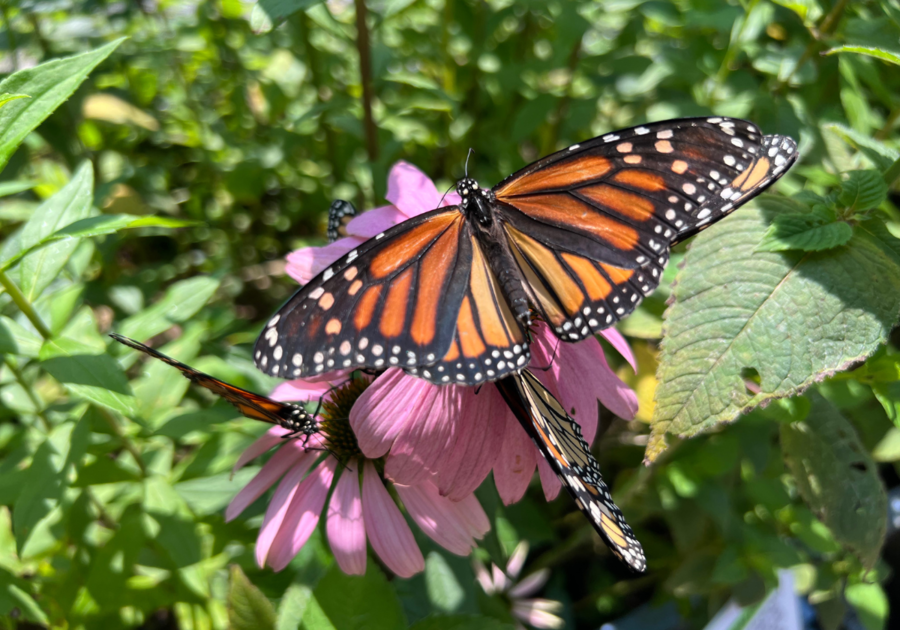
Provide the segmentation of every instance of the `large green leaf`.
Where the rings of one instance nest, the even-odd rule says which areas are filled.
[[[59,230],[88,216],[92,210],[93,192],[93,172],[91,163],[86,161],[78,169],[70,181],[54,195],[40,205],[18,235],[18,243],[21,252],[26,252]],[[18,266],[18,277],[21,288],[28,301],[32,301],[55,279],[79,244],[79,239],[73,238],[48,245],[24,256]],[[19,258],[15,256],[10,259],[10,264]]]
[[[68,99],[94,68],[114,51],[123,40],[122,38],[87,53],[53,60],[35,67],[18,71],[0,82],[0,93],[27,95],[31,97],[13,100],[0,107],[0,172],[4,168],[9,159],[22,140],[61,104]]]
[[[178,282],[169,287],[164,297],[152,306],[126,319],[119,328],[122,335],[143,340],[163,332],[175,324],[186,321],[204,306],[219,286],[219,280],[211,277],[197,277]]]
[[[789,396],[816,381],[870,355],[886,339],[900,312],[900,241],[889,234],[883,224],[875,220],[859,223],[847,245],[827,252],[755,253],[770,223],[759,209],[744,209],[695,238],[673,291],[674,302],[667,312],[658,377],[657,403],[647,457],[651,461],[665,448],[665,433],[689,436],[735,419],[739,414],[769,400]],[[744,380],[759,375],[759,393],[750,392]]]
[[[369,562],[365,576],[346,576],[335,564],[320,581],[314,591],[315,600],[323,613],[334,627],[343,630],[398,630],[407,627],[400,601],[382,572],[373,562]],[[304,621],[306,625],[310,625],[308,617],[313,611],[308,608]]]
[[[853,45],[845,45],[830,49],[823,54],[829,55],[837,54],[846,52],[860,54],[872,57],[894,64],[900,65],[900,53],[893,51],[872,47]]]
[[[81,238],[111,234],[126,229],[133,229],[144,227],[178,228],[193,225],[197,222],[174,219],[166,217],[150,216],[141,217],[130,215],[99,215],[78,220],[43,238],[2,263],[0,270],[4,270],[12,266],[22,258],[40,248],[57,241],[70,240],[74,242]]]
[[[45,342],[40,352],[41,366],[73,395],[123,414],[129,416],[134,414],[136,403],[131,391],[127,378],[121,368],[113,358],[106,354],[99,353],[95,347],[67,338],[60,338]]]
[[[857,554],[865,567],[872,568],[878,558],[885,534],[887,518],[887,497],[874,462],[861,443],[852,424],[832,404],[816,393],[810,395],[812,406],[808,417],[800,422],[783,424],[781,428],[781,441],[785,459],[796,481],[800,494],[820,520],[830,529],[836,540]]]

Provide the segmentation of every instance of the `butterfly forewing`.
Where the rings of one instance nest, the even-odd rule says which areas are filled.
[[[607,134],[549,156],[506,179],[494,189],[507,234],[536,306],[560,338],[574,342],[609,326],[630,313],[658,285],[671,245],[721,218],[774,182],[796,159],[796,144],[784,136],[763,136],[756,126],[743,120],[716,118],[667,121]]]
[[[545,458],[558,475],[563,485],[615,555],[636,571],[645,571],[646,562],[642,548],[620,510],[612,500],[597,463],[582,435],[580,427],[528,369],[496,383],[510,407]]]
[[[135,340],[113,333],[111,337],[121,343],[160,360],[181,371],[183,375],[194,383],[214,393],[236,407],[241,414],[249,418],[279,425],[294,433],[314,434],[318,431],[315,419],[301,406],[277,401],[229,384],[197,370]]]

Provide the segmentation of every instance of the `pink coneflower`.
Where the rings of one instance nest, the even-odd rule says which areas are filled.
[[[441,494],[457,502],[474,491],[492,470],[499,494],[506,505],[522,498],[537,466],[547,500],[555,498],[562,486],[492,384],[480,387],[437,386],[393,368],[378,376],[352,409],[349,418],[362,452],[369,458],[386,458],[384,474],[396,483],[409,484],[424,477],[433,478]],[[617,377],[607,363],[600,343],[593,337],[577,344],[561,343],[540,322],[532,328],[532,368],[549,366],[548,370],[533,369],[551,393],[558,397],[581,425],[585,439],[591,443],[597,431],[598,400],[619,417],[631,419],[637,411],[637,396]],[[390,170],[387,197],[391,204],[362,213],[347,225],[348,236],[326,246],[304,248],[288,255],[287,272],[303,285],[345,253],[397,223],[439,206],[443,199],[432,181],[414,166],[400,161]],[[624,338],[612,328],[600,333],[634,366],[635,360]],[[298,400],[297,393],[307,386],[302,380],[281,384],[272,395],[280,400]],[[443,200],[443,206],[460,202],[454,191]]]
[[[235,465],[235,470],[279,444],[278,449],[249,484],[241,490],[226,510],[226,521],[234,519],[276,482],[281,479],[266,512],[256,545],[256,560],[261,567],[267,565],[276,570],[284,569],[303,546],[318,525],[330,488],[334,490],[327,508],[326,534],[336,561],[344,573],[362,575],[366,571],[367,539],[383,563],[400,577],[409,577],[424,569],[424,559],[409,526],[389,489],[393,488],[409,515],[422,531],[447,550],[462,556],[468,555],[491,525],[476,498],[471,494],[455,502],[439,494],[437,486],[426,476],[407,484],[385,482],[382,475],[383,461],[364,457],[346,419],[354,403],[369,384],[368,379],[353,379],[345,382],[327,394],[319,418],[321,432],[311,437],[307,444],[302,440],[282,440],[285,429],[275,426],[248,448]],[[304,394],[319,397],[314,386]]]
[[[545,629],[563,628],[564,620],[557,615],[563,608],[561,603],[557,601],[530,597],[544,586],[550,575],[550,570],[545,568],[535,572],[516,582],[523,567],[528,553],[528,543],[522,540],[516,547],[510,557],[505,571],[493,563],[489,572],[477,557],[472,559],[476,578],[487,595],[505,597],[509,604],[510,612],[515,619],[536,628]],[[524,627],[517,622],[518,629]]]

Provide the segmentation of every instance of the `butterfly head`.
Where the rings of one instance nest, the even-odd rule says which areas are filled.
[[[491,190],[481,188],[475,180],[467,176],[457,182],[456,187],[458,193],[462,199],[461,206],[464,212],[472,212],[477,220],[482,224],[487,225],[491,223],[490,201],[493,201],[494,195]]]

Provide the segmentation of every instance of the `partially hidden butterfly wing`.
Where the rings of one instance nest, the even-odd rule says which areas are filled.
[[[535,306],[560,338],[574,342],[610,326],[630,313],[659,283],[672,245],[720,219],[779,179],[797,158],[796,143],[788,137],[774,135],[764,136],[754,124],[740,120],[715,117],[666,121],[611,133],[570,147],[541,160],[512,175],[493,189],[510,247],[526,279]]]
[[[642,547],[619,509],[613,501],[600,472],[599,466],[582,435],[580,427],[566,412],[562,406],[527,368],[496,383],[507,403],[545,458],[558,475],[563,485],[615,555],[635,571],[643,572],[646,568],[646,560]]]
[[[510,314],[470,226],[457,206],[450,206],[419,215],[384,231],[336,261],[291,297],[267,324],[254,348],[255,365],[268,374],[290,379],[341,369],[401,367],[435,383],[465,382],[471,384],[481,379],[496,378],[518,367],[505,361],[500,369],[494,353],[527,356],[524,333]],[[495,376],[487,377],[490,368]]]
[[[279,402],[232,385],[199,371],[137,341],[112,332],[111,337],[118,342],[158,359],[181,371],[184,376],[194,383],[216,394],[237,408],[240,413],[246,417],[281,426],[293,433],[302,433],[310,436],[318,431],[315,419],[300,405]]]

